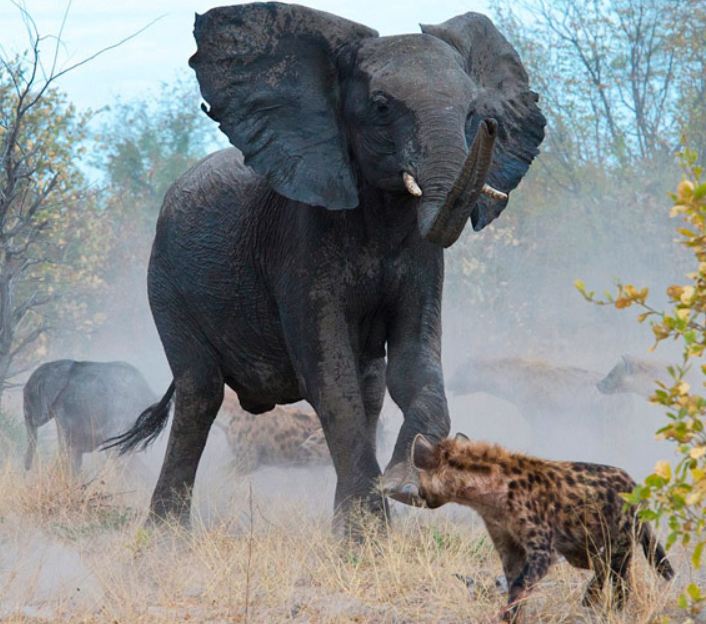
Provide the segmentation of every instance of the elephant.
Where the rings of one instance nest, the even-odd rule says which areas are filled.
[[[44,363],[31,374],[23,389],[23,408],[28,441],[25,457],[25,469],[31,468],[36,449],[38,428],[55,417],[62,454],[67,457],[70,470],[74,473],[80,472],[83,454],[96,450],[106,439],[119,433],[129,426],[134,419],[134,415],[155,401],[155,396],[138,370],[126,362],[101,362],[77,361],[65,359]]]
[[[383,520],[387,514],[386,494],[409,503],[419,493],[407,453],[417,432],[437,441],[448,434],[449,420],[441,362],[441,304],[445,249],[457,240],[469,219],[477,231],[499,216],[537,153],[546,123],[519,56],[486,16],[469,12],[437,25],[423,25],[421,33],[382,37],[372,29],[334,15],[296,5],[268,2],[216,8],[195,17],[196,52],[190,59],[204,99],[203,109],[235,146],[210,155],[181,176],[166,193],[159,217],[148,270],[149,302],[174,379],[160,404],[142,412],[131,429],[111,442],[125,452],[149,443],[166,424],[165,402],[176,392],[175,413],[162,470],[151,501],[152,518],[171,517],[188,525],[191,495],[199,460],[227,383],[248,412],[259,414],[305,398],[319,416],[337,476],[334,506],[334,529],[353,530],[352,511],[362,507]],[[405,416],[384,476],[376,458],[376,426],[386,388]]]

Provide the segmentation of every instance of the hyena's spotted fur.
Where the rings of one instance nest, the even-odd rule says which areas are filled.
[[[446,439],[435,445],[419,434],[413,445],[412,459],[420,474],[420,495],[429,507],[437,507],[448,502],[454,502],[472,507],[480,514],[500,556],[509,587],[509,604],[503,615],[504,621],[515,621],[520,602],[524,596],[547,572],[557,553],[563,555],[572,566],[595,571],[586,591],[585,604],[596,604],[606,580],[610,581],[614,606],[621,607],[629,590],[629,569],[634,541],[639,541],[646,555],[657,571],[666,579],[672,578],[673,571],[662,546],[658,542],[648,524],[638,522],[635,508],[626,508],[620,494],[631,491],[635,484],[628,474],[620,468],[605,465],[563,461],[551,461],[510,452],[500,446],[471,441],[463,436]]]
[[[330,462],[330,456],[318,417],[312,410],[291,407],[277,406],[272,411],[256,416],[246,411],[241,407],[235,394],[227,391],[219,416],[219,420],[223,419],[227,424],[221,425],[235,459],[234,464],[238,471],[245,474],[251,473],[263,466],[276,466],[318,464]]]

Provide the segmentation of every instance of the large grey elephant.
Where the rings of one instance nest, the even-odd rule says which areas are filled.
[[[176,388],[175,414],[163,467],[150,506],[155,516],[173,515],[188,523],[192,485],[208,433],[222,400],[224,383],[236,391],[243,407],[254,414],[269,411],[276,404],[307,399],[320,418],[336,471],[335,518],[342,521],[360,504],[382,516],[387,505],[375,488],[381,475],[375,448],[376,426],[386,386],[405,416],[383,484],[392,496],[409,501],[415,494],[415,477],[408,467],[408,450],[417,432],[436,440],[448,434],[449,422],[440,357],[443,249],[456,241],[468,220],[479,231],[499,215],[538,151],[545,123],[518,55],[487,18],[470,12],[435,26],[423,26],[421,34],[381,37],[372,29],[327,13],[277,2],[217,8],[195,18],[196,54],[190,59],[211,117],[237,148],[216,152],[184,174],[167,193],[158,222],[147,279],[151,308],[175,379],[161,404],[143,413],[132,429],[115,441],[125,451],[150,442],[166,423],[165,403]]]
[[[155,396],[138,370],[124,362],[95,362],[64,360],[59,360],[42,364],[32,374],[23,389],[24,413],[28,442],[25,458],[25,468],[30,470],[37,445],[37,429],[54,418],[57,426],[60,448],[69,461],[70,468],[77,473],[80,469],[83,454],[96,450],[106,439],[123,431],[134,421],[135,415],[155,401]]]

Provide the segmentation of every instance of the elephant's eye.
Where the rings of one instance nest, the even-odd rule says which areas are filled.
[[[387,97],[381,93],[377,93],[372,96],[371,101],[373,107],[376,112],[383,115],[388,113],[390,109],[389,103]]]

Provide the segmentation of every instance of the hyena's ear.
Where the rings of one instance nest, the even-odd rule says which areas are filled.
[[[420,470],[434,470],[440,465],[440,459],[438,453],[436,453],[434,445],[422,434],[417,434],[413,442],[411,450],[411,457],[413,465]]]
[[[460,432],[457,432],[455,436],[456,441],[457,440],[466,441],[470,441],[470,438],[464,434]]]

